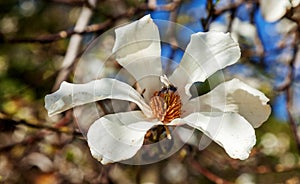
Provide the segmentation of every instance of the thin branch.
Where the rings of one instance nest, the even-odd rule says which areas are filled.
[[[166,69],[166,73],[171,73],[171,68],[176,51],[179,47],[176,35],[176,25],[174,24],[169,24],[168,28],[167,33],[169,40],[167,41],[171,44],[172,50],[172,51],[170,54],[167,64]],[[172,22],[176,22],[180,8],[182,1],[180,0],[176,0],[171,3],[174,3],[174,9],[171,11],[170,16],[170,21]]]
[[[204,31],[208,31],[210,23],[211,20],[214,14],[215,10],[215,6],[212,0],[208,0],[207,3],[207,7],[206,7],[208,12],[208,16],[204,19],[201,19],[201,21]]]
[[[227,30],[229,32],[233,31],[232,30],[232,26],[234,19],[236,16],[236,8],[235,7],[231,9],[230,12],[230,16]]]
[[[298,127],[296,122],[291,112],[292,112],[292,102],[291,98],[292,94],[292,89],[289,87],[286,91],[286,106],[288,114],[288,117],[290,125],[291,130],[294,136],[297,146],[298,152],[300,152],[300,138],[298,134]]]
[[[236,1],[232,3],[231,3],[227,6],[223,7],[219,9],[215,9],[213,16],[213,20],[214,19],[218,16],[228,11],[230,11],[234,9],[237,9],[243,2],[244,4],[244,0],[238,0],[240,1]]]
[[[141,4],[141,5],[135,8],[131,8],[126,11],[126,12],[116,16],[110,18],[104,22],[98,24],[94,24],[87,26],[85,26],[85,28],[81,30],[76,30],[76,29],[68,31],[64,30],[59,32],[55,34],[43,35],[43,36],[28,38],[9,38],[11,39],[0,38],[0,43],[49,43],[53,42],[70,37],[76,36],[74,35],[80,36],[87,33],[100,33],[113,25],[115,20],[125,17],[130,17],[137,14],[137,13],[146,11],[148,8],[146,4]],[[59,83],[58,81],[65,80],[65,79],[71,70],[71,66],[73,65],[76,58],[81,54],[77,51],[73,62],[68,62],[72,60],[68,59],[66,63],[68,63],[61,66],[63,67],[59,73],[63,73],[65,74],[60,74],[60,80],[57,79],[56,85],[60,84]],[[72,53],[75,54],[74,50]],[[69,46],[72,43],[70,42]],[[73,55],[71,59],[74,57]],[[56,88],[58,87],[57,85]]]
[[[64,60],[61,66],[61,69],[56,79],[53,89],[54,90],[58,89],[59,86],[63,80],[65,80],[68,75],[70,71],[68,68],[73,64],[79,52],[82,40],[82,35],[75,34],[71,36],[70,40]],[[83,6],[81,13],[78,19],[74,28],[74,32],[75,31],[81,32],[84,31],[89,22],[91,17],[92,17],[93,11],[89,6]],[[89,4],[94,7],[96,6],[97,0],[89,0]]]
[[[289,64],[289,72],[284,81],[282,85],[277,88],[278,91],[284,91],[286,95],[286,105],[290,127],[295,139],[297,146],[299,153],[300,151],[300,138],[298,134],[298,129],[296,120],[294,118],[292,113],[293,103],[292,99],[293,91],[292,85],[294,80],[295,70],[295,64],[300,47],[300,32],[299,34],[300,28],[300,23],[299,21],[290,19],[293,21],[296,23],[297,23],[297,28],[294,45],[293,53],[293,57]]]
[[[106,29],[111,25],[112,25],[112,20],[105,20],[107,21],[97,24],[93,24],[88,26],[82,31],[69,30],[69,31],[64,30],[54,34],[44,35],[35,37],[27,38],[12,38],[4,39],[3,38],[2,43],[40,43],[44,44],[47,43],[51,43],[59,40],[68,38],[75,34],[81,35],[89,33],[93,33],[102,31]],[[0,42],[1,44],[1,40]]]
[[[19,125],[23,125],[31,128],[40,129],[44,129],[59,133],[62,133],[69,134],[77,136],[77,135],[81,135],[81,133],[70,129],[68,127],[64,126],[56,127],[58,126],[49,126],[42,124],[36,124],[30,123],[24,120],[20,120],[6,119],[2,119],[2,118],[0,119],[1,123],[8,124],[13,124],[14,126]]]
[[[39,43],[43,44],[55,42],[64,39],[68,38],[75,34],[82,35],[92,33],[98,33],[103,31],[107,29],[111,26],[113,25],[114,21],[120,18],[125,17],[131,17],[131,16],[136,14],[139,12],[149,10],[147,6],[144,4],[142,4],[136,8],[131,8],[126,12],[117,16],[113,17],[108,17],[110,18],[105,21],[97,24],[93,24],[86,26],[84,30],[80,31],[72,30],[63,30],[57,33],[39,36],[34,37],[20,38],[5,38],[5,36],[1,35],[0,39],[0,43],[10,43],[14,44],[25,43]]]
[[[208,15],[205,19],[201,19],[201,22],[204,29],[204,31],[208,31],[210,23],[214,21],[217,17],[224,13],[228,11],[235,11],[244,1],[242,0],[236,1],[227,6],[223,7],[219,9],[216,9],[215,7],[216,3],[215,5],[212,0],[209,0],[207,3],[207,7]]]
[[[69,59],[65,59],[66,62],[64,62],[58,76],[54,86],[53,89],[53,90],[58,89],[58,88],[60,84],[64,79],[65,81],[67,77],[72,70],[72,65],[73,67],[74,63],[76,60],[83,52],[79,53],[79,50],[77,50],[76,53],[73,50],[71,53]],[[100,27],[101,28],[106,28],[112,25],[113,25],[114,21],[120,18],[125,17],[130,17],[134,15],[140,11],[144,11],[148,8],[144,6],[146,5],[142,5],[137,8],[133,8],[122,14],[112,17],[104,22]],[[92,26],[87,27],[86,31],[91,32],[95,32],[95,30],[99,30],[99,28],[96,24],[94,27]],[[78,47],[76,48],[73,49],[78,49],[80,48]],[[68,48],[69,51],[69,48],[73,48],[73,47],[74,46]],[[73,35],[71,36],[75,36],[77,35]],[[71,43],[70,41],[70,43],[69,46]],[[66,56],[67,58],[67,53]],[[71,61],[72,58],[72,63]]]
[[[256,50],[255,48],[256,54],[253,56],[257,55],[259,58],[259,65],[263,67],[264,67],[265,50],[262,42],[258,35],[259,35],[258,29],[257,27],[256,32],[257,36],[255,37],[254,42],[256,46]],[[250,13],[250,23],[254,25],[255,25],[255,12],[259,7],[259,6],[258,2],[254,1],[252,4],[252,9]]]
[[[294,49],[294,54],[292,62],[290,64],[290,70],[287,81],[288,81],[287,84],[285,91],[286,95],[286,107],[287,109],[290,126],[294,136],[297,146],[299,153],[300,151],[300,138],[298,134],[298,130],[297,123],[294,118],[292,114],[292,104],[293,106],[292,97],[293,93],[292,84],[294,76],[294,64],[296,60],[297,51],[299,50],[299,45],[297,44]]]
[[[165,4],[161,5],[157,5],[157,1],[155,0],[149,0],[148,3],[148,7],[150,10],[163,11],[161,10],[166,11],[175,11],[181,2],[181,0],[173,0],[172,2]]]
[[[193,167],[193,168],[204,176],[211,181],[217,184],[232,184],[232,183],[218,176],[206,169],[202,167],[199,163],[194,160],[190,160],[188,161],[190,166]]]

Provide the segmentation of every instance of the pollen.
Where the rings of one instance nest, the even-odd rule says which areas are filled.
[[[169,123],[173,120],[180,117],[181,113],[181,106],[182,106],[180,97],[176,91],[173,91],[168,89],[166,90],[156,91],[150,100],[150,106],[152,110],[154,116],[159,120],[165,124]]]

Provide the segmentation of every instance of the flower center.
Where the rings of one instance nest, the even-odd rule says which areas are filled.
[[[165,87],[163,87],[160,91],[156,91],[150,100],[150,106],[152,110],[154,116],[159,119],[159,120],[165,124],[166,124],[177,118],[179,118],[181,114],[181,105],[182,107],[180,96],[178,95],[177,88],[170,83],[166,77],[167,76],[162,76],[161,79],[162,83],[164,83]]]

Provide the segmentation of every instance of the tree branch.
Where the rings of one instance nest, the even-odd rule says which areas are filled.
[[[207,178],[208,179],[213,182],[217,184],[232,184],[232,183],[218,176],[206,169],[202,167],[199,163],[194,160],[189,160],[188,162],[191,167],[192,167]]]
[[[82,40],[82,35],[74,34],[73,34],[70,39],[70,40],[64,60],[61,66],[61,69],[57,77],[54,85],[53,90],[57,90],[62,81],[65,80],[69,73],[70,72],[68,68],[73,64],[77,56],[78,55]],[[74,31],[83,32],[88,24],[93,12],[93,8],[92,10],[91,7],[85,6],[83,6],[81,13],[78,19],[74,28]],[[97,0],[89,0],[89,4],[93,7],[95,7],[97,2]]]

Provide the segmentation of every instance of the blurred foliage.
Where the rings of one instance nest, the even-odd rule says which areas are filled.
[[[44,107],[44,96],[51,92],[69,43],[69,37],[44,42],[37,39],[46,36],[58,35],[62,31],[68,31],[72,30],[86,1],[82,0],[11,0],[9,1],[0,1],[0,133],[0,183],[123,183],[212,183],[216,182],[251,183],[278,183],[295,184],[300,183],[300,161],[298,145],[292,132],[287,118],[272,115],[270,119],[256,131],[257,135],[257,144],[249,159],[244,161],[234,160],[228,157],[224,151],[215,144],[211,144],[207,149],[200,151],[196,148],[188,145],[184,146],[180,151],[168,159],[155,164],[140,166],[133,166],[118,164],[103,166],[90,156],[89,149],[76,124],[72,117],[72,113],[68,112],[59,117],[49,118]],[[225,24],[226,30],[236,34],[241,46],[243,56],[239,65],[232,67],[225,72],[227,78],[237,77],[241,78],[264,92],[270,97],[273,108],[279,108],[279,112],[286,109],[286,100],[280,103],[276,101],[277,96],[285,92],[273,90],[285,80],[286,73],[284,69],[290,66],[289,62],[295,57],[291,51],[283,48],[293,48],[294,41],[285,35],[274,38],[280,41],[281,49],[275,50],[271,48],[267,54],[260,50],[269,41],[271,35],[263,35],[259,30],[254,40],[239,31],[243,24],[234,27],[232,23],[234,16],[245,21],[258,29],[263,26],[252,20],[260,15],[258,11],[259,5],[256,1],[227,1],[223,0],[215,1],[199,1],[185,0],[181,1],[161,0],[155,1],[158,10],[147,8],[147,2],[139,0],[100,0],[97,5],[90,23],[99,24],[109,20],[113,22],[100,31],[83,34],[85,46],[94,38],[106,30],[121,23],[137,19],[148,12],[154,17],[168,20],[177,17],[174,21],[184,24],[194,31],[204,31],[215,23]],[[194,84],[199,89],[196,93],[205,94],[212,86],[207,82]],[[174,10],[164,5],[177,2]],[[280,58],[275,58],[276,51],[286,54]],[[246,10],[253,11],[251,16],[244,16]],[[263,23],[265,31],[271,31],[266,28],[270,23]],[[180,58],[180,51],[177,56],[170,56],[174,58]],[[294,115],[299,118],[297,109]],[[296,30],[299,30],[299,18]],[[297,101],[292,104],[298,104],[298,108],[300,103]],[[271,25],[279,24],[279,20]],[[295,42],[299,45],[299,37]],[[288,64],[283,62],[289,58]],[[71,73],[67,79],[73,78]],[[210,11],[214,7],[217,11]],[[274,36],[275,32],[268,32]],[[284,60],[278,65],[280,59]],[[295,79],[294,84],[299,84]],[[291,31],[287,35],[293,35]],[[299,12],[299,8],[294,10]]]

